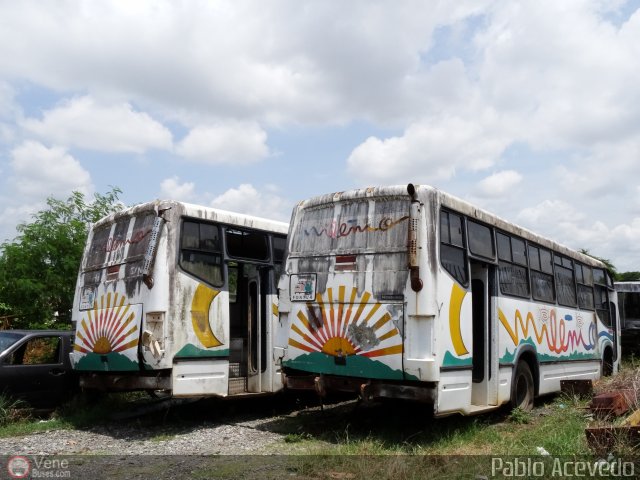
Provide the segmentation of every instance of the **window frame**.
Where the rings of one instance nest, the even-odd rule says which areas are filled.
[[[532,291],[529,266],[528,251],[528,242],[522,238],[511,234],[504,231],[496,230],[495,234],[496,252],[498,260],[498,284],[501,295],[516,297],[520,299],[531,299]],[[507,266],[524,269],[525,273],[527,291],[526,295],[503,290],[503,284],[501,280],[502,269]],[[525,263],[518,262],[514,260],[514,250],[513,243],[514,239],[524,244]],[[503,258],[500,251],[500,236],[505,237],[508,241],[508,246],[509,250],[508,255],[509,259]],[[512,281],[509,285],[515,285]]]
[[[554,250],[553,255],[553,265],[556,294],[556,301],[558,305],[570,308],[578,308],[578,299],[576,277],[574,264],[576,263],[572,258],[562,254],[556,253]],[[559,287],[561,283],[558,279],[559,274],[563,274],[568,271],[571,275],[571,283],[574,301],[573,303],[563,303],[565,297],[561,298]],[[570,265],[564,263],[569,261]],[[562,285],[569,285],[567,282]]]
[[[604,268],[594,268],[592,269],[594,293],[594,305],[596,314],[600,320],[607,328],[611,328],[614,322],[611,316],[611,311],[610,306],[611,302],[610,295],[611,290],[609,286],[610,279],[607,270]],[[595,270],[603,271],[604,283],[596,280]],[[599,302],[599,298],[602,298],[601,292],[604,294],[605,302],[605,308],[598,307],[603,304]],[[604,311],[604,315],[600,314]]]
[[[531,242],[527,242],[527,256],[529,264],[529,271],[530,283],[531,297],[533,301],[556,305],[557,301],[556,283],[553,266],[553,261],[554,251]],[[539,275],[542,275],[551,281],[551,289],[552,297],[551,299],[541,298],[535,295],[534,290],[533,272]],[[543,265],[541,251],[548,253],[550,258],[550,272],[544,270]],[[531,253],[531,249],[537,249],[537,267],[532,264]]]
[[[574,261],[574,272],[576,284],[576,292],[578,304],[578,308],[591,311],[595,311],[595,297],[592,267],[577,261]],[[592,304],[591,306],[586,306],[582,304],[580,292],[581,288],[588,288],[590,292]],[[590,273],[590,279],[585,279],[585,269],[588,269]],[[577,270],[580,269],[580,278],[578,278]]]
[[[437,239],[439,247],[440,265],[451,277],[454,281],[466,288],[470,285],[470,277],[468,265],[468,252],[466,234],[465,215],[445,208],[441,208],[439,213],[438,224],[438,230],[439,234]],[[463,282],[452,272],[446,267],[443,261],[443,246],[454,250],[461,251],[463,256],[463,265],[465,278]],[[461,246],[451,242],[451,230],[450,215],[454,215],[460,218]],[[447,230],[448,241],[444,242],[442,228],[443,214],[447,215]]]
[[[488,263],[496,264],[497,254],[497,244],[495,236],[495,227],[492,226],[472,218],[466,218],[466,233],[468,256],[470,258],[476,258]],[[472,237],[470,229],[471,224],[486,228],[489,230],[491,244],[492,256],[485,256],[484,254],[473,252],[471,248],[471,239]]]
[[[222,224],[222,230],[224,239],[223,243],[224,257],[229,259],[240,260],[247,262],[264,263],[273,263],[273,250],[271,240],[270,241],[271,235],[269,232],[261,230]],[[263,236],[265,241],[264,250],[266,254],[266,258],[259,258],[243,256],[232,254],[229,250],[229,244],[227,235],[228,235],[230,231],[251,235],[259,235]]]
[[[182,217],[179,224],[180,228],[178,233],[179,245],[177,254],[178,258],[177,264],[183,272],[196,278],[199,280],[217,288],[223,288],[226,284],[226,275],[224,266],[225,260],[225,254],[222,226],[220,223],[208,221],[203,219],[191,217]],[[194,223],[200,225],[206,225],[215,227],[218,232],[218,251],[209,250],[201,248],[184,247],[184,227],[185,223]],[[182,257],[183,251],[188,251],[219,258],[220,279],[220,283],[216,283],[185,267]],[[201,242],[201,232],[199,227],[198,234],[198,241]]]

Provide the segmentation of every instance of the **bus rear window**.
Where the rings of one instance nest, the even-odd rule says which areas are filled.
[[[360,253],[369,252],[373,253],[406,251],[407,245],[409,210],[409,201],[405,199],[378,199],[337,203],[304,210],[299,213],[301,217],[297,224],[292,240],[291,251],[295,254],[321,255],[332,253]]]
[[[106,266],[138,260],[144,256],[148,248],[156,216],[154,212],[149,212],[135,217],[121,217],[115,223],[102,226],[94,230],[93,235],[85,263],[85,270],[93,270]]]

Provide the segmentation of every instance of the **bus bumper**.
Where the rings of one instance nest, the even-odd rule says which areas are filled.
[[[94,389],[104,391],[124,391],[147,390],[169,390],[172,388],[171,383],[171,377],[158,372],[156,374],[142,376],[139,374],[122,374],[110,373],[106,374],[96,373],[84,373],[80,374],[80,387],[90,389]]]
[[[357,394],[362,400],[369,401],[379,398],[385,398],[400,399],[435,404],[437,392],[437,384],[433,383],[410,384],[386,382],[352,377],[345,377],[326,375],[288,375],[283,373],[283,381],[285,388],[293,390],[314,390],[321,398],[332,392]]]

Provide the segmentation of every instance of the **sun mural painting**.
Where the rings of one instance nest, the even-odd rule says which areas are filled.
[[[77,331],[74,350],[84,353],[92,353],[103,355],[113,352],[123,352],[138,345],[138,328],[135,310],[132,310],[130,305],[125,305],[126,296],[122,295],[107,293],[94,302],[94,308],[85,312],[86,316],[81,319],[80,327]]]
[[[305,309],[300,309],[290,328],[296,334],[289,338],[289,345],[310,353],[319,352],[335,357],[346,357],[356,355],[372,358],[403,353],[402,338],[391,314],[378,303],[368,303],[372,296],[368,291],[357,299],[357,289],[352,287],[348,302],[345,302],[347,290],[346,286],[339,286],[337,292],[332,288],[328,288],[324,294],[316,294],[316,305],[308,302]]]

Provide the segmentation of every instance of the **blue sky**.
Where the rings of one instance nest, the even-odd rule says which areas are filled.
[[[421,183],[434,185],[569,246],[611,259],[621,272],[640,268],[640,0],[486,1],[380,1],[376,0],[152,1],[0,1],[0,241],[16,236],[15,226],[43,206],[48,195],[64,198],[75,189],[90,195],[119,186],[123,203],[132,204],[163,196],[287,221],[294,203],[309,196],[370,185]]]

